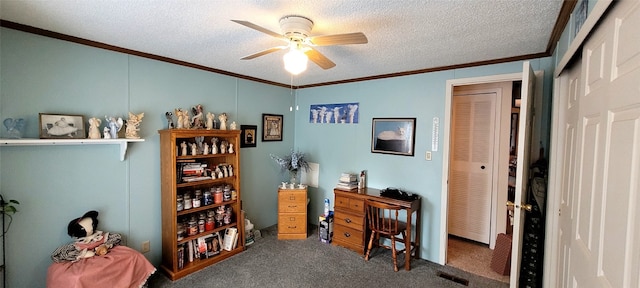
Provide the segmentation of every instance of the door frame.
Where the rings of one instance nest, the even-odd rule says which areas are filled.
[[[442,171],[440,217],[440,242],[438,264],[446,265],[447,255],[448,231],[448,198],[449,194],[448,187],[448,181],[450,165],[450,154],[451,134],[450,132],[451,126],[453,91],[455,86],[462,86],[500,82],[522,81],[522,71],[515,73],[477,77],[456,79],[451,79],[446,81],[445,105],[442,149],[443,157]],[[534,110],[536,115],[540,115],[543,89],[543,79],[544,71],[535,71],[536,83],[535,81]],[[532,138],[531,151],[539,151],[539,143],[534,139],[540,139],[539,134],[539,127],[540,117],[538,116],[532,125]],[[492,226],[492,236],[491,241],[495,241],[496,232]],[[508,175],[500,176],[497,172],[495,177],[508,177]]]

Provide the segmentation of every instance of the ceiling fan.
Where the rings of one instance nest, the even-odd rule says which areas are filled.
[[[313,21],[309,18],[297,15],[288,15],[281,18],[279,21],[282,34],[277,33],[270,30],[247,21],[239,20],[230,20],[234,22],[264,33],[287,42],[287,45],[273,47],[241,58],[244,61],[289,48],[290,52],[284,57],[285,65],[285,69],[293,74],[298,74],[306,69],[306,59],[309,59],[323,69],[335,68],[336,64],[312,47],[315,46],[326,46],[369,43],[366,36],[360,32],[341,34],[314,36],[309,36],[313,26]],[[288,62],[287,57],[289,57],[289,62],[298,61],[304,61],[304,67],[293,67],[291,71],[287,66]],[[293,65],[298,64],[303,65],[301,63],[289,63]]]

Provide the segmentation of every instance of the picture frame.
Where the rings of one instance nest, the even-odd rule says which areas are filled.
[[[256,147],[257,139],[257,125],[241,125],[241,132],[240,147],[243,148]]]
[[[577,6],[574,13],[576,13],[572,16],[574,17],[574,29],[573,34],[574,38],[575,38],[580,30],[580,29],[586,20],[586,19],[588,15],[588,0],[582,0]]]
[[[262,142],[271,141],[283,141],[283,115],[275,114],[262,114],[263,118],[262,125]]]
[[[407,156],[414,156],[415,144],[416,118],[372,118],[371,153],[377,153],[398,155]]]
[[[40,139],[82,139],[86,138],[85,118],[83,115],[65,114],[61,114],[39,113],[39,133]]]

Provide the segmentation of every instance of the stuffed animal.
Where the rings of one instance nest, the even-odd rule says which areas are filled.
[[[76,261],[85,258],[89,258],[95,256],[101,256],[107,254],[111,248],[121,243],[121,235],[114,233],[110,233],[97,230],[98,222],[98,212],[93,210],[86,213],[81,217],[71,220],[68,225],[67,230],[68,235],[72,237],[76,242],[59,247],[52,255],[52,259],[56,262],[71,261]]]

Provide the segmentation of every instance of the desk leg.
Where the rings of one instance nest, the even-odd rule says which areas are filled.
[[[407,233],[405,241],[405,270],[408,271],[410,270],[411,252],[411,237],[412,223],[411,225],[412,219],[412,209],[407,209]]]
[[[420,234],[421,228],[421,216],[420,209],[419,209],[415,212],[417,212],[416,217],[416,223],[415,242],[415,251],[414,258],[417,259],[419,258],[420,246],[420,240],[421,232]]]

